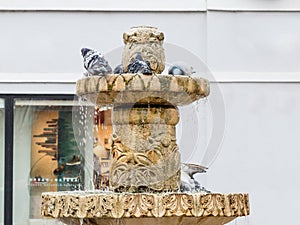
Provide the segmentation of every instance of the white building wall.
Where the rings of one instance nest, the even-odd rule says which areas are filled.
[[[299,83],[221,83],[220,87],[222,91],[225,103],[226,121],[226,128],[221,150],[216,160],[211,166],[207,176],[206,185],[213,190],[227,193],[230,192],[249,192],[251,210],[250,215],[247,219],[239,219],[237,225],[251,225],[270,224],[274,225],[287,224],[298,224],[298,208],[297,204],[300,200],[300,183],[298,177],[298,172],[300,168],[299,159],[299,144],[300,146],[299,133],[300,121],[298,117],[300,113],[300,104]],[[232,221],[232,225],[236,223]]]
[[[213,85],[220,88],[225,106],[225,134],[219,155],[211,164],[208,174],[203,179],[207,188],[219,192],[249,192],[250,198],[251,214],[246,220],[242,219],[231,223],[256,225],[265,224],[279,225],[284,224],[297,224],[297,203],[300,199],[300,182],[298,174],[300,170],[299,149],[300,79],[300,32],[298,28],[300,24],[300,4],[291,0],[265,1],[249,0],[241,2],[232,0],[228,1],[208,0],[206,9],[204,0],[198,6],[194,0],[185,5],[164,5],[160,8],[149,10],[137,8],[131,12],[127,12],[121,8],[115,9],[110,8],[100,11],[87,12],[83,11],[0,11],[0,26],[1,30],[0,41],[1,50],[0,59],[0,93],[75,93],[75,80],[81,77],[83,71],[80,48],[86,46],[92,47],[106,53],[122,45],[122,32],[135,25],[153,25],[165,32],[166,42],[180,46],[198,55],[201,60],[207,63],[216,81]],[[2,3],[2,8],[14,7]],[[14,6],[22,7],[20,2]],[[207,120],[212,119],[207,114]]]
[[[206,13],[188,12],[18,12],[10,13],[0,13],[0,19],[2,51],[6,53],[0,55],[0,72],[19,73],[45,73],[44,76],[50,76],[46,73],[75,73],[80,74],[83,72],[82,61],[80,50],[81,47],[89,47],[97,49],[103,53],[106,53],[118,47],[123,46],[123,32],[128,31],[130,27],[137,25],[150,25],[158,27],[165,33],[165,42],[167,42],[181,46],[191,51],[205,59],[206,55]],[[121,54],[119,61],[115,66],[121,62]]]
[[[208,63],[212,71],[217,72],[243,72],[266,73],[291,73],[300,71],[300,65],[299,61],[300,55],[300,30],[295,28],[300,26],[300,12],[233,12],[209,11],[207,21],[208,59]]]

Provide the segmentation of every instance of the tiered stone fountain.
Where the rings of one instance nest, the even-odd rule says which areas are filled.
[[[213,225],[224,224],[239,216],[245,216],[249,214],[248,194],[229,194],[194,192],[180,192],[180,155],[176,139],[176,124],[180,121],[177,106],[186,105],[209,95],[209,83],[206,79],[180,75],[167,75],[161,74],[165,66],[164,50],[162,45],[164,38],[163,33],[152,27],[136,27],[123,35],[125,45],[122,62],[125,72],[128,65],[138,52],[142,53],[143,60],[150,62],[153,75],[133,74],[111,74],[103,76],[91,76],[77,81],[77,95],[86,99],[98,105],[109,104],[113,105],[113,122],[114,128],[112,138],[110,180],[110,191],[104,192],[59,192],[42,194],[42,215],[58,219],[68,224],[140,224],[180,224],[185,225],[192,224]]]

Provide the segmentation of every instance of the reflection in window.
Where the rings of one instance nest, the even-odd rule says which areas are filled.
[[[61,101],[45,100],[24,100],[20,99],[15,101],[14,124],[14,200],[13,204],[14,224],[22,225],[33,224],[42,224],[45,219],[40,216],[40,209],[41,193],[46,192],[67,191],[99,189],[107,189],[109,177],[109,158],[111,142],[112,125],[111,120],[111,108],[100,108],[93,105],[83,105],[73,101],[59,100]],[[57,221],[49,219],[46,224],[58,224]]]
[[[104,190],[108,188],[109,184],[109,179],[110,157],[110,153],[111,141],[112,129],[111,108],[107,107],[95,107],[94,118],[94,140],[93,144],[94,166],[94,188],[97,189]]]
[[[36,101],[18,100],[15,102],[14,123],[14,212],[14,224],[41,224],[40,203],[41,193],[44,192],[68,191],[81,190],[84,185],[85,173],[84,162],[82,153],[79,149],[74,136],[72,118],[73,101]]]

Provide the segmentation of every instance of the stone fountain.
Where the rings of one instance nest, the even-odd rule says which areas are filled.
[[[109,74],[101,76],[90,76],[77,81],[77,95],[99,105],[108,104],[112,105],[113,130],[111,152],[110,181],[109,191],[71,192],[54,192],[42,194],[42,206],[41,211],[43,216],[56,218],[67,224],[140,224],[182,224],[217,225],[226,223],[240,216],[245,216],[249,214],[249,208],[248,195],[238,193],[232,194],[210,193],[201,191],[187,192],[180,191],[180,155],[176,139],[176,125],[179,120],[178,106],[187,105],[209,95],[209,83],[206,79],[180,75],[169,75],[161,74],[165,67],[165,58],[163,46],[164,34],[153,27],[134,27],[123,35],[125,45],[123,53],[122,62],[124,73],[120,74]],[[129,65],[139,52],[151,68],[152,75],[126,73]]]

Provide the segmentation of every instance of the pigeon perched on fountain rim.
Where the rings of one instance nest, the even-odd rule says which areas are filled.
[[[131,61],[128,66],[128,73],[140,73],[146,75],[152,75],[152,71],[150,66],[150,62],[149,61],[145,61],[143,60],[141,52],[137,52],[137,54],[135,58],[131,60]]]
[[[187,64],[188,63],[182,62],[174,62],[170,67],[168,70],[168,74],[173,75],[187,75],[187,76],[191,75],[196,72],[192,66]]]
[[[113,72],[115,74],[121,74],[125,73],[124,69],[122,64],[120,64],[116,66]]]
[[[82,48],[81,51],[81,53],[84,59],[84,66],[87,71],[87,76],[102,75],[110,74],[112,73],[112,69],[107,61],[102,54],[94,50],[87,48]]]

